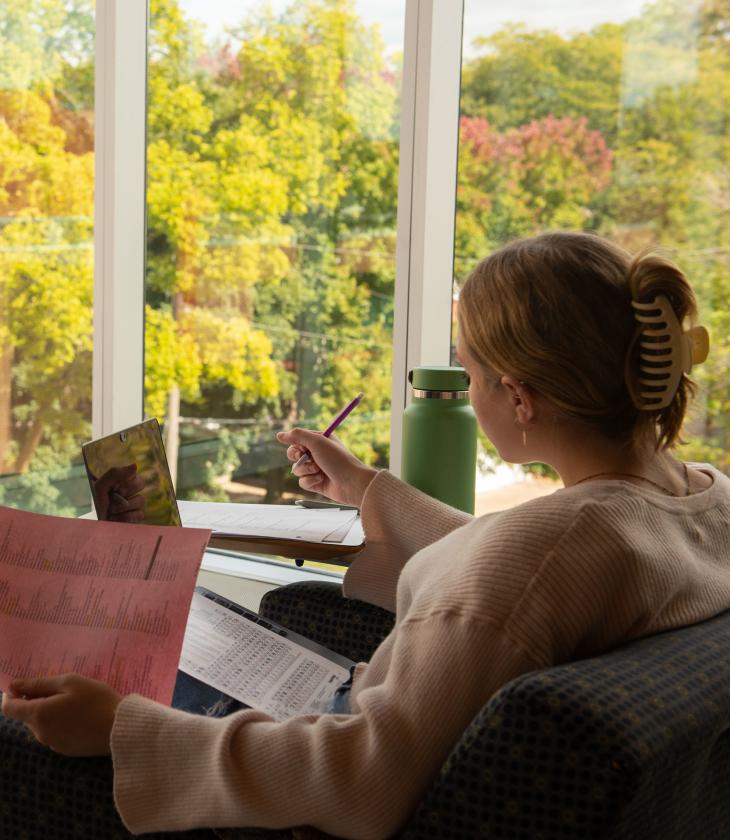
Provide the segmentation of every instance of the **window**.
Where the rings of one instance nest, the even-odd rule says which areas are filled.
[[[80,462],[80,444],[91,436],[94,137],[94,4],[89,0],[51,0],[41,3],[0,1],[0,287],[0,503],[57,514],[74,514],[88,509],[88,486]]]
[[[704,393],[687,426],[683,458],[711,461],[730,472],[728,378],[730,267],[726,242],[729,222],[727,131],[730,103],[726,94],[730,69],[727,41],[728,20],[716,4],[667,0],[645,3],[535,5],[526,1],[503,5],[466,0],[462,73],[459,162],[454,270],[457,288],[477,259],[509,239],[557,228],[580,229],[604,234],[632,251],[660,247],[683,267],[698,293],[703,321],[711,331],[713,347],[709,362],[695,371]],[[549,489],[531,481],[495,502],[486,491],[490,482],[504,485],[502,471],[487,448],[484,457],[482,510]]]
[[[0,0],[0,203],[0,502],[72,515],[86,508],[88,496],[78,455],[81,442],[141,420],[143,411],[163,419],[182,497],[279,501],[292,488],[282,450],[272,442],[279,423],[322,427],[355,393],[364,389],[367,398],[342,428],[342,438],[371,463],[387,464],[391,426],[396,470],[399,418],[408,367],[448,363],[451,242],[456,288],[479,256],[513,236],[564,226],[599,231],[630,247],[662,246],[686,269],[698,292],[714,346],[709,362],[698,369],[704,395],[687,429],[686,457],[709,459],[730,470],[728,439],[728,211],[727,17],[717,4],[671,0],[545,4],[465,1],[460,118],[457,113],[461,5],[428,0],[391,2],[324,0],[226,3],[222,0],[151,0],[145,112],[145,0],[48,0],[42,5]],[[106,40],[95,61],[103,78],[96,109],[97,167],[107,155],[97,192],[97,230],[93,230],[95,28]],[[455,142],[460,136],[455,237],[450,228]],[[92,401],[92,277],[96,260],[94,385]],[[497,481],[487,450],[482,482]],[[401,203],[396,247],[397,189]]]
[[[401,58],[405,2],[390,2],[381,17],[368,2],[242,3],[152,0],[148,61],[147,230],[145,329],[145,413],[163,420],[166,446],[181,498],[277,502],[295,488],[283,448],[275,442],[275,431],[295,424],[320,429],[361,389],[366,398],[337,433],[359,456],[372,463],[387,464],[389,445]]]

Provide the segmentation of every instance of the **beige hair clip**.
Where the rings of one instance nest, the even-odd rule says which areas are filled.
[[[641,327],[630,348],[627,363],[635,343],[639,340],[640,358],[638,388],[634,385],[633,377],[627,375],[627,381],[632,399],[637,409],[648,411],[665,408],[671,403],[684,373],[689,374],[693,364],[704,363],[709,351],[709,334],[703,326],[697,326],[684,332],[669,301],[664,295],[657,295],[651,303],[643,303],[632,300],[635,317]]]

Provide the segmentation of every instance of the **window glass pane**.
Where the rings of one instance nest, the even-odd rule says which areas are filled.
[[[462,73],[455,265],[456,290],[478,259],[507,240],[552,229],[587,230],[605,235],[632,251],[660,247],[683,267],[699,295],[702,320],[711,331],[713,345],[709,362],[693,371],[704,393],[686,426],[683,458],[712,461],[730,473],[728,380],[730,267],[727,244],[730,210],[728,199],[730,53],[726,42],[730,20],[726,5],[696,0],[667,0],[588,3],[570,0],[557,4],[537,4],[524,0],[506,4],[466,0]],[[478,508],[503,506],[553,488],[538,481],[515,483],[513,473],[499,467],[486,450]]]
[[[0,503],[57,514],[75,514],[90,509],[88,485],[80,461],[80,444],[91,436],[91,398],[93,247],[93,163],[94,5],[92,0],[0,0]]]
[[[315,0],[285,3],[152,0],[149,58],[145,411],[163,421],[168,455],[176,471],[179,498],[279,502],[296,489],[282,447],[273,440],[277,430],[297,424],[321,430],[361,390],[366,397],[337,434],[367,462],[385,465],[388,458],[401,58],[405,1],[380,3]]]

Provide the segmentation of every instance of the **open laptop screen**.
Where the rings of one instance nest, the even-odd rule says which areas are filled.
[[[151,419],[142,423],[82,445],[82,452],[98,518],[116,521],[127,521],[158,525],[182,525],[158,421]]]

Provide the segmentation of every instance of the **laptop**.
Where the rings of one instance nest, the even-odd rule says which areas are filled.
[[[142,485],[134,494],[142,500],[139,521],[145,524],[181,526],[182,522],[158,421],[153,418],[131,427],[84,444],[81,449],[95,507],[98,518],[124,522],[125,509],[128,505],[123,492],[116,492],[133,482]]]

